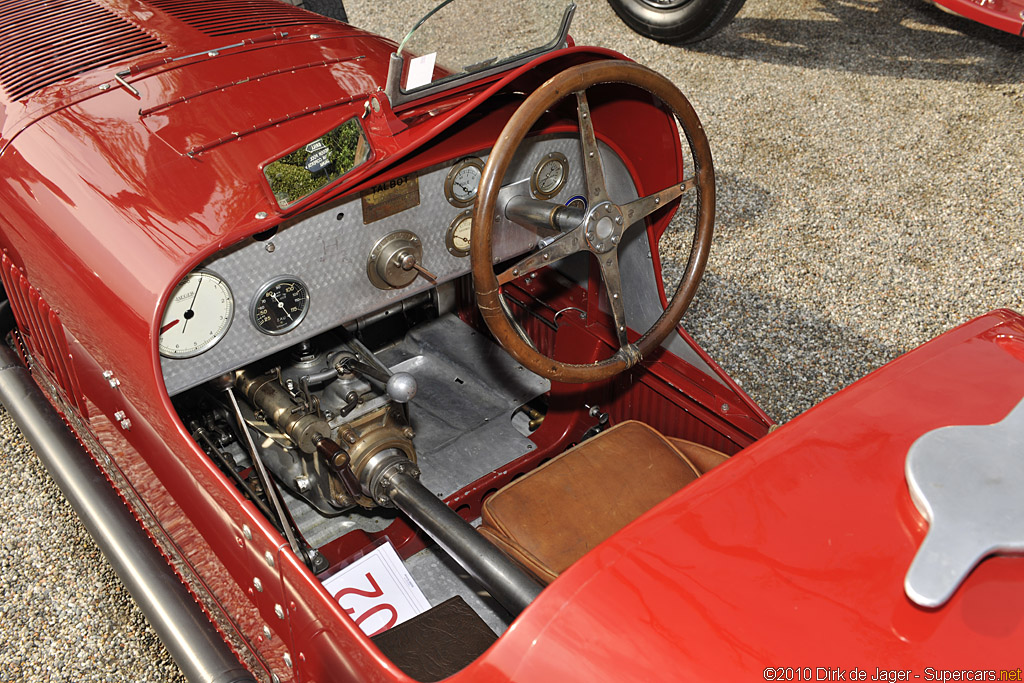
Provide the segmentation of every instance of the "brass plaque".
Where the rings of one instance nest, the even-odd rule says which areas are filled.
[[[392,179],[376,185],[364,192],[361,198],[362,204],[363,223],[368,224],[396,214],[416,206],[420,203],[420,198],[418,184],[418,175],[407,175]]]

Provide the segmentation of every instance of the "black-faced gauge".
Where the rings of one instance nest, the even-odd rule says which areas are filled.
[[[173,291],[165,309],[158,336],[158,348],[161,355],[168,358],[179,359],[194,357],[208,350],[218,343],[226,334],[233,318],[234,304],[230,288],[220,277],[205,271],[195,271],[186,276]]]
[[[569,167],[567,158],[559,152],[552,152],[547,154],[538,162],[531,177],[531,192],[536,198],[545,200],[555,196],[564,186],[568,177]]]
[[[472,218],[473,214],[472,210],[467,210],[459,214],[451,223],[445,235],[445,246],[450,254],[457,257],[464,257],[468,255],[470,251],[472,224]]]
[[[446,199],[454,206],[461,208],[471,205],[476,197],[484,163],[481,159],[474,157],[467,157],[455,163],[446,177],[444,188]]]
[[[252,322],[260,332],[270,335],[281,335],[294,329],[301,323],[309,310],[310,298],[307,287],[297,278],[289,276],[282,276],[272,280],[260,288],[252,303],[250,314]]]

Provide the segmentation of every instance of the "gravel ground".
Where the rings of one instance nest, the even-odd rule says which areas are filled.
[[[611,47],[667,75],[689,95],[709,134],[718,180],[717,234],[707,274],[685,323],[705,347],[777,419],[786,420],[885,362],[950,327],[995,307],[1024,308],[1024,272],[1021,249],[1024,160],[1020,145],[1024,122],[1024,41],[946,15],[918,0],[751,0],[725,32],[697,47],[676,48],[645,40],[625,29],[603,0],[580,0],[573,33],[578,42]],[[0,544],[0,681],[181,681],[174,665],[4,412],[0,417]],[[352,22],[396,39],[415,17],[420,0],[386,3],[346,0]]]

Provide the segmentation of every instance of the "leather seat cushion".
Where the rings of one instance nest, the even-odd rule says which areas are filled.
[[[565,452],[490,496],[483,504],[480,532],[542,581],[548,583],[591,549],[666,498],[698,477],[700,470],[659,432],[640,422],[626,421]]]

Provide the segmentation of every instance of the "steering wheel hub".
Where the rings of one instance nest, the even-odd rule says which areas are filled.
[[[600,254],[606,253],[616,248],[621,239],[623,228],[623,217],[618,207],[607,201],[593,208],[586,221],[587,226],[584,234],[588,245],[593,252]]]

